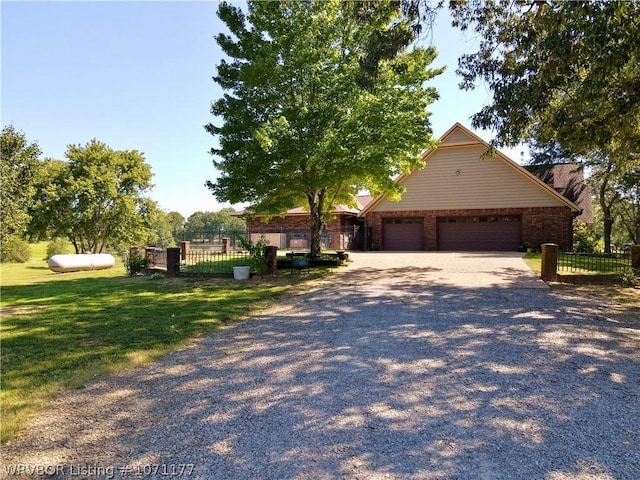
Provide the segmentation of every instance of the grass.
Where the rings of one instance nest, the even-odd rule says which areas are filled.
[[[2,322],[2,372],[0,398],[2,405],[2,423],[0,433],[3,442],[15,437],[34,414],[61,391],[80,388],[93,379],[126,368],[147,364],[205,334],[245,317],[300,282],[300,273],[284,272],[270,280],[258,282],[238,282],[228,279],[212,279],[149,277],[127,277],[121,262],[110,270],[57,274],[49,271],[44,260],[45,243],[34,246],[33,259],[25,264],[4,264],[0,266]],[[326,275],[326,270],[317,270],[304,278],[310,280]]]
[[[628,268],[629,261],[620,259],[609,259],[601,264],[595,262],[592,257],[577,255],[571,258],[573,266],[571,270],[564,271],[564,273],[589,274],[598,275],[612,274]],[[535,272],[541,273],[541,253],[527,253],[523,258],[526,264]]]

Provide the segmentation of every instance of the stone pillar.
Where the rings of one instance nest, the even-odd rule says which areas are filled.
[[[189,254],[190,245],[190,241],[182,241],[181,244],[181,259],[186,261]]]
[[[181,248],[176,247],[167,248],[167,276],[171,277],[175,277],[179,275],[180,271]]]
[[[225,237],[223,238],[222,239],[222,253],[226,255],[229,254],[230,248],[230,238]]]
[[[633,245],[631,248],[631,261],[632,269],[635,271],[640,271],[640,245]]]
[[[542,244],[542,255],[541,278],[545,281],[557,281],[558,276],[557,275],[558,253],[559,248],[557,244],[550,243]]]
[[[265,246],[265,253],[267,264],[267,269],[266,273],[269,275],[275,275],[277,272],[277,252],[278,248],[275,246]]]
[[[149,262],[148,266],[149,268],[154,266],[154,253],[155,249],[152,247],[145,247],[145,257],[147,258]]]

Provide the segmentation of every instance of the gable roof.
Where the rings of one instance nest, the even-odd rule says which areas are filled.
[[[439,138],[437,147],[423,153],[422,158],[426,168],[429,164],[429,160],[437,161],[442,169],[443,156],[447,153],[455,156],[456,152],[466,152],[464,160],[468,162],[474,157],[476,161],[476,174],[481,171],[477,165],[477,161],[483,152],[491,150],[496,154],[490,158],[493,168],[499,168],[501,172],[507,173],[509,178],[516,180],[519,185],[534,193],[539,198],[546,199],[545,202],[552,205],[565,205],[575,212],[580,212],[579,207],[561,195],[501,152],[491,148],[489,144],[459,123],[456,123]],[[379,195],[361,210],[359,216],[364,216],[378,206],[386,211],[391,209],[390,202],[383,195]],[[399,184],[415,183],[417,178],[430,178],[433,186],[433,178],[420,176],[420,172],[426,175],[423,169],[417,169],[409,173],[401,175],[394,181]],[[403,196],[404,200],[409,192],[412,197],[434,195],[430,191],[411,192],[407,189]],[[487,185],[474,184],[473,188],[478,190],[482,188],[487,189]],[[467,189],[474,179],[467,177]],[[459,175],[461,170],[456,170],[454,174]],[[441,208],[463,208],[458,206]],[[489,208],[483,205],[476,208]],[[415,204],[415,197],[412,202]],[[408,208],[413,210],[418,208]]]
[[[528,165],[524,167],[545,183],[569,200],[576,204],[581,209],[581,213],[577,218],[586,223],[592,224],[594,221],[592,199],[592,191],[590,185],[585,182],[583,172],[579,165],[575,163],[561,163],[550,165]]]

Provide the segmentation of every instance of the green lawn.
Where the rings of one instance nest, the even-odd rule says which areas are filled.
[[[625,269],[629,264],[629,260],[615,259],[608,259],[598,262],[587,256],[577,256],[572,257],[573,265],[571,270],[564,270],[559,266],[559,273],[590,274],[594,274],[602,275],[615,273]],[[523,258],[526,264],[534,271],[539,274],[541,273],[541,253],[527,253]]]
[[[5,264],[0,266],[2,321],[2,371],[0,396],[2,405],[1,441],[10,440],[25,426],[26,422],[56,394],[67,389],[81,388],[95,377],[150,362],[198,337],[231,322],[241,319],[257,308],[286,291],[293,284],[299,285],[301,278],[298,272],[284,272],[271,280],[238,282],[228,279],[171,279],[154,276],[127,277],[119,258],[116,267],[108,270],[58,274],[49,271],[43,258],[46,245],[35,245],[33,259],[25,264]],[[327,273],[318,271],[304,277],[311,280]]]

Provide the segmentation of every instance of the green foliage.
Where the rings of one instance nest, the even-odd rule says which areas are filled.
[[[7,252],[16,246],[15,239],[9,239],[10,235],[24,236],[30,219],[28,209],[32,202],[35,194],[34,179],[37,173],[39,163],[38,158],[41,153],[37,143],[29,143],[24,133],[16,131],[13,126],[5,126],[0,136],[0,175],[2,187],[0,189],[0,243],[10,242],[4,248]]]
[[[25,240],[16,235],[9,235],[5,237],[0,245],[0,260],[4,263],[9,263],[13,262],[18,263],[25,263],[31,258],[32,252],[29,243]]]
[[[47,248],[46,259],[48,259],[55,255],[60,254],[65,254],[69,252],[69,244],[68,240],[57,237],[48,242]]]
[[[117,247],[133,245],[148,238],[151,228],[150,221],[157,204],[142,195],[151,187],[152,170],[138,151],[116,151],[95,139],[83,146],[71,144],[66,151],[67,162],[49,159],[44,162],[38,184],[37,200],[32,209],[34,218],[31,227],[33,231],[47,232],[51,235],[68,238],[74,246],[76,252],[101,252],[109,245]]]
[[[185,223],[185,219],[179,212],[173,211],[166,214],[166,220],[169,225],[171,229],[171,233],[176,245],[183,240],[182,236],[184,228]]]
[[[248,251],[251,257],[251,267],[252,272],[258,275],[264,275],[267,271],[266,247],[268,246],[269,242],[264,235],[262,235],[255,243],[245,237],[241,236],[239,238],[242,248]]]
[[[620,275],[620,280],[623,285],[630,287],[640,287],[640,270],[630,270],[621,274]]]
[[[637,165],[621,176],[619,187],[621,199],[618,206],[618,213],[620,221],[630,241],[635,244],[640,244],[640,165]]]
[[[573,231],[573,241],[572,250],[573,252],[592,253],[598,252],[601,240],[601,236],[590,226],[579,220],[574,220]]]
[[[557,139],[562,146],[578,153],[586,153],[604,148],[623,159],[639,153],[640,137],[640,2],[600,0],[514,2],[510,0],[471,0],[464,2],[450,2],[454,23],[463,30],[472,29],[482,38],[477,52],[463,56],[459,61],[458,73],[462,75],[462,89],[473,89],[479,79],[492,91],[492,101],[473,117],[473,126],[497,130],[496,144],[512,145],[527,137],[533,127],[543,141]]]
[[[144,242],[147,246],[153,246],[161,248],[173,247],[179,244],[181,237],[175,235],[176,229],[174,222],[177,220],[175,216],[162,210],[154,202],[149,206],[147,219],[149,227],[148,235]],[[171,213],[176,214],[183,218],[180,214],[176,212]]]
[[[196,239],[203,232],[223,232],[230,235],[241,235],[245,233],[246,229],[246,222],[242,219],[231,215],[236,211],[232,208],[225,208],[217,212],[206,212],[198,211],[191,215],[187,220],[184,226],[184,236],[186,240]]]
[[[140,253],[137,249],[131,249],[125,253],[124,258],[123,258],[126,271],[128,276],[136,276],[145,271],[149,264],[149,259],[145,256]]]
[[[280,214],[293,206],[306,205],[310,210],[311,252],[316,256],[320,250],[320,234],[325,218],[337,204],[352,204],[354,194],[363,189],[398,199],[403,190],[391,178],[422,166],[420,152],[434,145],[429,125],[427,107],[438,97],[435,91],[424,84],[442,71],[427,68],[436,56],[435,49],[419,47],[396,49],[379,56],[366,55],[372,45],[392,36],[406,46],[412,38],[411,24],[402,18],[398,1],[350,2],[317,0],[306,2],[249,2],[247,13],[223,1],[217,13],[232,35],[218,34],[217,41],[230,60],[219,63],[215,81],[228,92],[213,104],[211,113],[222,118],[222,125],[208,124],[206,129],[218,138],[220,147],[210,150],[216,157],[214,164],[221,173],[216,182],[206,182],[218,200],[234,203],[251,202],[251,210],[266,217]]]

